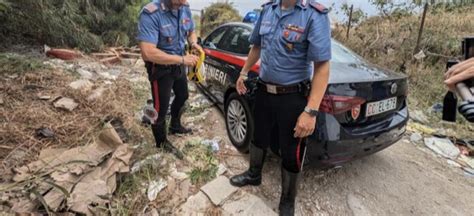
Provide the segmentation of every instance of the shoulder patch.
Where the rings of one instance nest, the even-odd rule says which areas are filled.
[[[317,2],[311,2],[310,5],[320,13],[321,13],[325,14],[329,12],[329,10],[323,5]]]
[[[158,6],[153,2],[152,2],[148,4],[144,7],[144,11],[146,11],[148,13],[153,13],[158,10]]]

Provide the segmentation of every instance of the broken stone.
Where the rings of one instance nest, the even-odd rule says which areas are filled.
[[[224,176],[220,176],[215,179],[201,188],[201,191],[207,195],[213,204],[219,206],[231,195],[238,190],[238,188],[231,185],[228,178]]]
[[[455,160],[459,155],[460,151],[449,139],[445,139],[433,137],[431,138],[425,138],[424,141],[426,146],[433,151],[438,154],[449,159]]]
[[[219,163],[217,174],[219,176],[224,174],[227,170],[228,169],[224,166],[226,165],[220,164]]]
[[[91,102],[96,100],[100,98],[100,96],[101,98],[104,92],[105,92],[106,88],[102,87],[100,87],[96,89],[87,97],[87,101]]]
[[[54,103],[54,107],[62,109],[69,111],[73,111],[79,104],[74,101],[73,99],[69,98],[62,97],[62,98],[57,101]]]
[[[419,110],[415,110],[410,113],[410,118],[416,122],[418,122],[424,124],[428,124],[429,122],[428,118],[426,116],[423,112]]]
[[[273,210],[264,203],[261,199],[254,195],[248,193],[244,193],[235,199],[237,200],[227,201],[222,207],[225,213],[222,215],[249,215],[256,216],[263,215],[268,216],[277,215]]]
[[[188,198],[188,199],[185,204],[182,205],[178,211],[178,215],[205,215],[206,211],[210,206],[211,204],[209,200],[204,193],[200,191],[196,194]]]
[[[187,174],[182,172],[179,172],[175,169],[177,168],[172,168],[170,174],[171,177],[180,181],[185,179],[188,178]]]
[[[82,80],[77,80],[69,84],[69,87],[76,90],[88,90],[93,87],[93,83],[86,79],[80,79]]]
[[[156,200],[158,194],[167,186],[167,182],[165,180],[161,179],[158,179],[160,180],[150,182],[147,191],[147,196],[150,202]]]
[[[422,140],[423,138],[423,137],[420,133],[416,132],[414,133],[410,136],[410,141],[413,142],[418,142]]]
[[[45,138],[51,138],[55,136],[55,134],[52,130],[48,128],[43,127],[41,128],[40,128],[36,130],[36,134],[38,137]]]

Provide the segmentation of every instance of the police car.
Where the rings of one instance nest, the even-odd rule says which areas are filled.
[[[375,153],[393,144],[402,138],[408,120],[407,95],[408,91],[407,76],[377,67],[371,64],[338,42],[333,39],[332,46],[331,74],[328,88],[321,105],[316,127],[316,132],[308,138],[308,142],[305,163],[321,168],[334,167],[363,156]],[[235,147],[242,152],[247,152],[254,128],[253,118],[251,110],[252,104],[252,98],[238,95],[235,88],[235,83],[244,64],[250,49],[249,37],[255,25],[241,22],[225,24],[217,28],[212,32],[201,42],[206,55],[203,72],[206,81],[197,85],[221,110],[224,114],[229,138]],[[257,77],[259,72],[259,62],[251,70],[248,77]],[[279,154],[276,139],[272,148],[274,153]]]

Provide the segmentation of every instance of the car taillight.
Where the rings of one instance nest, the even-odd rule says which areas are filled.
[[[338,114],[346,112],[358,107],[366,102],[365,99],[364,99],[357,97],[345,96],[329,95],[325,95],[321,103],[320,107],[320,111],[332,114]]]

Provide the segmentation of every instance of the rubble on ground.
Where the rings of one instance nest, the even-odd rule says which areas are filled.
[[[129,162],[134,151],[128,145],[124,144],[112,126],[108,123],[96,141],[89,145],[68,149],[60,148],[52,149],[48,148],[41,151],[38,160],[21,167],[13,169],[14,175],[11,182],[0,185],[3,196],[10,194],[15,194],[16,199],[6,199],[12,211],[18,214],[25,213],[37,213],[62,212],[66,211],[89,215],[99,214],[105,209],[117,186],[117,174],[129,172]]]

